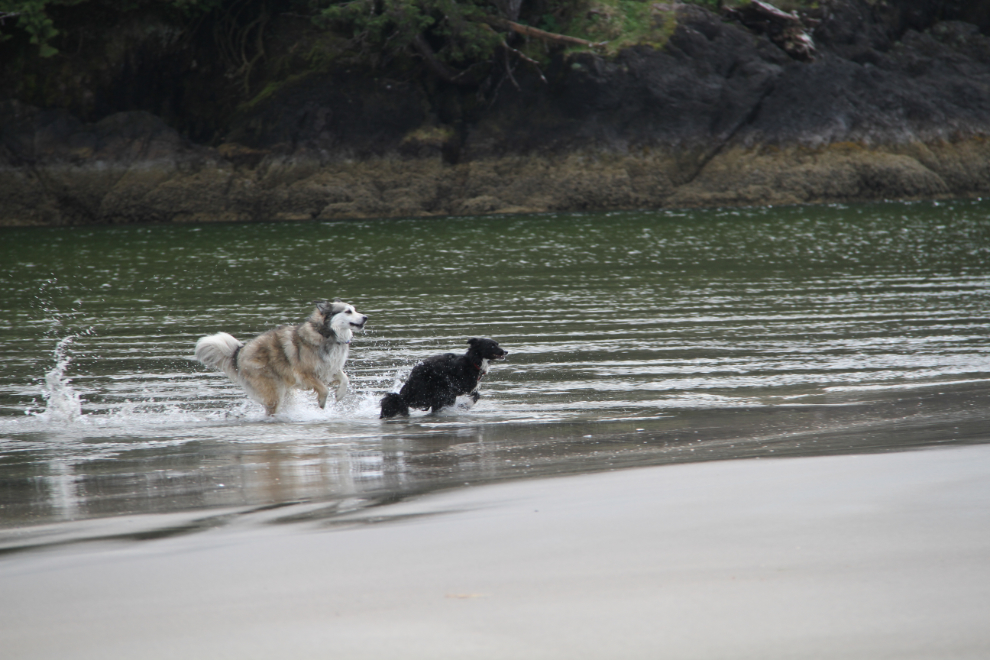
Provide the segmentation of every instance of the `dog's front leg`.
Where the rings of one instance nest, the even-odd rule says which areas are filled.
[[[335,389],[336,400],[339,401],[346,396],[349,379],[345,373],[342,371],[337,374],[331,382],[331,384],[336,384],[336,391]]]
[[[318,396],[318,404],[321,409],[325,408],[329,393],[329,389],[322,383],[319,383],[319,387],[316,389]]]
[[[324,408],[329,394],[329,389],[319,378],[310,376],[304,379],[305,384],[316,392],[318,396],[318,404],[321,409]]]

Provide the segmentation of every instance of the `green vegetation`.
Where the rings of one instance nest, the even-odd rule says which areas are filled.
[[[675,2],[639,0],[331,0],[329,4],[319,9],[318,23],[353,36],[352,46],[367,57],[387,59],[404,51],[416,51],[428,61],[434,58],[439,66],[457,67],[463,76],[464,68],[492,59],[501,47],[531,61],[542,59],[551,47],[592,48],[611,55],[626,47],[637,45],[662,46],[676,28]],[[789,11],[817,7],[817,0],[769,0],[770,4]],[[713,10],[747,4],[750,0],[683,0]],[[540,35],[509,25],[506,21],[548,33]]]
[[[444,63],[458,65],[474,62],[488,58],[502,39],[484,19],[497,11],[485,2],[442,0],[351,0],[346,2],[334,3],[321,10],[316,19],[317,23],[338,28],[353,35],[355,48],[395,52],[412,48],[422,51],[424,47],[421,41],[424,37],[428,39],[427,46],[435,50],[435,55]]]
[[[593,42],[606,43],[605,49],[607,53],[614,54],[623,48],[636,45],[662,46],[676,28],[676,17],[672,5],[659,3],[645,2],[641,0],[596,0],[581,7],[581,11],[574,13],[566,28],[570,33]]]
[[[404,53],[416,52],[442,77],[454,82],[469,82],[478,80],[471,70],[493,60],[502,50],[531,63],[544,61],[551,48],[595,49],[610,55],[632,45],[662,46],[676,27],[674,6],[670,3],[645,0],[411,0],[344,0],[331,3],[318,10],[317,23],[352,36],[352,51],[371,62],[388,61]],[[713,0],[696,0],[698,4],[714,5]]]
[[[50,57],[60,52],[51,42],[61,31],[51,16],[52,10],[61,7],[70,7],[83,4],[97,5],[112,12],[123,13],[134,11],[145,5],[161,5],[183,17],[189,18],[220,6],[224,0],[0,0],[0,41],[10,39],[13,26],[29,35],[30,43],[38,47],[38,54],[42,57]]]
[[[66,26],[57,25],[52,10],[79,5],[94,5],[105,11],[122,14],[147,9],[171,11],[180,27],[193,27],[204,14],[228,15],[240,12],[246,5],[269,16],[286,11],[309,15],[320,28],[338,31],[352,38],[351,48],[375,61],[387,61],[391,55],[404,51],[431,52],[443,65],[468,66],[491,58],[510,36],[505,28],[488,19],[496,16],[551,33],[568,35],[596,43],[607,42],[607,51],[613,53],[624,47],[639,44],[661,45],[676,26],[671,4],[646,0],[312,0],[249,2],[242,0],[0,0],[0,41],[9,38],[15,29],[25,32],[41,57],[50,57],[59,52],[53,42]],[[685,0],[711,9],[742,4],[749,0]],[[804,0],[774,0],[773,4],[785,9],[804,8],[818,4]]]
[[[316,74],[353,69],[362,75],[409,80],[419,77],[424,67],[432,72],[427,84],[438,78],[461,89],[467,105],[496,92],[501,84],[518,84],[517,75],[543,75],[554,54],[590,50],[609,57],[630,46],[662,47],[677,27],[676,3],[669,0],[0,0],[0,96],[40,107],[63,107],[90,121],[116,109],[148,109],[197,139],[208,143],[233,113],[253,111],[282,91]],[[750,0],[685,0],[714,10]],[[813,4],[799,0],[773,0],[783,8]],[[431,136],[410,136],[415,143],[436,141]]]
[[[38,46],[39,54],[43,57],[49,57],[59,52],[48,42],[59,33],[45,10],[48,0],[0,0],[0,25],[5,27],[10,24],[14,24],[29,35],[30,43]],[[5,29],[0,35],[0,40],[9,39],[11,35]]]

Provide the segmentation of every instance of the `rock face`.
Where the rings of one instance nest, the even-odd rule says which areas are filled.
[[[556,58],[544,72],[547,80],[517,70],[519,89],[507,84],[486,104],[457,90],[343,72],[303,76],[235,117],[218,148],[192,144],[148,112],[119,113],[86,125],[63,111],[43,111],[12,101],[0,103],[0,225],[289,219],[293,220],[741,204],[771,204],[981,195],[990,190],[990,41],[975,24],[933,20],[924,13],[933,3],[901,2],[901,11],[882,14],[867,0],[836,0],[813,34],[817,56],[810,62],[791,57],[764,35],[694,6],[677,5],[678,28],[664,48],[632,47],[610,61],[588,53]]]

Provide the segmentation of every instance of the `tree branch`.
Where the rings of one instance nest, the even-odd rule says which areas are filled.
[[[591,42],[586,40],[571,36],[548,32],[534,27],[524,25],[508,20],[493,16],[485,16],[481,19],[492,26],[513,31],[522,35],[560,44],[577,45],[592,48],[602,48],[606,46],[608,42]]]
[[[421,33],[419,33],[413,39],[412,44],[423,58],[429,68],[444,81],[454,84],[469,85],[476,81],[464,77],[468,70],[457,72],[448,66],[437,57],[435,53]]]
[[[483,24],[482,27],[494,34],[498,35],[502,46],[506,52],[512,52],[520,59],[530,64],[535,68],[543,83],[548,83],[543,73],[538,62],[529,57],[520,51],[509,46],[506,40],[487,24]],[[507,61],[506,62],[506,68],[515,86],[519,88],[518,84],[513,77]]]

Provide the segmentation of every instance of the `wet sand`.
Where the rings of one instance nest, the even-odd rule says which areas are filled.
[[[306,519],[307,504],[283,508],[210,531],[142,542],[92,542],[0,555],[0,647],[3,658],[645,658],[990,658],[990,445],[894,453],[698,463],[497,484],[449,491],[339,517]],[[303,522],[269,524],[294,515]]]

